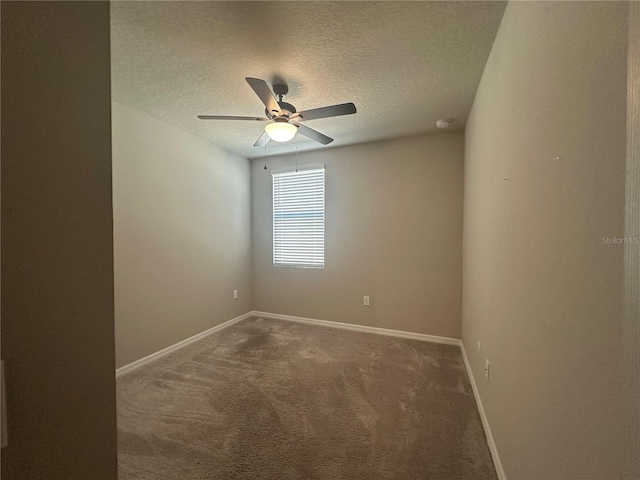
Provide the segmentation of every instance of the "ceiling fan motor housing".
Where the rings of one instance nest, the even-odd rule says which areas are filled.
[[[277,101],[280,108],[285,116],[290,117],[295,114],[297,110],[292,104],[281,101]],[[278,116],[276,113],[268,111],[268,109],[265,109],[265,114],[271,119],[277,118]]]

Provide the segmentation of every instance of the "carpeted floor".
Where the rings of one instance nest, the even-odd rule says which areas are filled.
[[[460,351],[458,347],[267,319],[247,319],[173,354],[118,378],[119,480],[169,479],[352,480],[472,480],[496,479],[485,436]]]

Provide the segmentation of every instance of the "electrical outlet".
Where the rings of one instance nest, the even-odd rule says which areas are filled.
[[[233,297],[234,301],[236,299],[238,299],[238,290],[233,290]]]
[[[481,342],[478,341],[477,344],[477,348],[478,352],[481,352]]]
[[[485,359],[485,376],[487,379],[487,380],[489,379],[490,371],[490,363],[488,359]]]
[[[363,305],[368,306],[370,305],[370,300],[369,296],[363,296]]]

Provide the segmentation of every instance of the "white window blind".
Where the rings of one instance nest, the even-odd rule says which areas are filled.
[[[324,268],[324,230],[325,208],[325,173],[324,166],[302,167],[295,171],[272,172],[273,182],[273,264],[279,266],[286,266]]]

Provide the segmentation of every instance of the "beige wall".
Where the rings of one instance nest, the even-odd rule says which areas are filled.
[[[623,331],[624,340],[623,357],[623,436],[624,474],[622,478],[626,480],[635,480],[640,478],[640,405],[640,243],[625,243],[625,276],[624,320]],[[631,2],[629,7],[628,57],[627,150],[626,177],[626,203],[625,236],[640,239],[640,2]]]
[[[249,161],[199,138],[114,102],[113,107],[113,177],[115,280],[116,358],[118,368],[251,310],[250,251],[250,170]],[[239,289],[239,299],[232,300],[233,289]]]
[[[2,188],[2,354],[6,364],[9,443],[2,451],[2,478],[6,480],[114,480],[117,476],[114,347],[110,108],[109,2],[2,2]]]
[[[261,161],[254,162],[252,172],[253,272],[254,310],[394,329],[442,336],[459,337],[461,310],[461,259],[463,136],[461,132],[448,133],[315,151],[297,155],[299,164],[326,164],[326,180],[325,269],[276,268],[272,264],[272,200],[271,169],[295,165],[295,156],[269,158],[267,171]],[[370,295],[371,306],[362,305],[363,295]]]
[[[623,245],[603,245],[603,237],[623,237],[624,233],[626,47],[626,4],[610,2],[513,2],[508,5],[467,124],[465,143],[463,340],[508,479],[615,479],[620,474],[620,369]],[[490,380],[486,380],[483,373],[484,357],[491,362]]]

